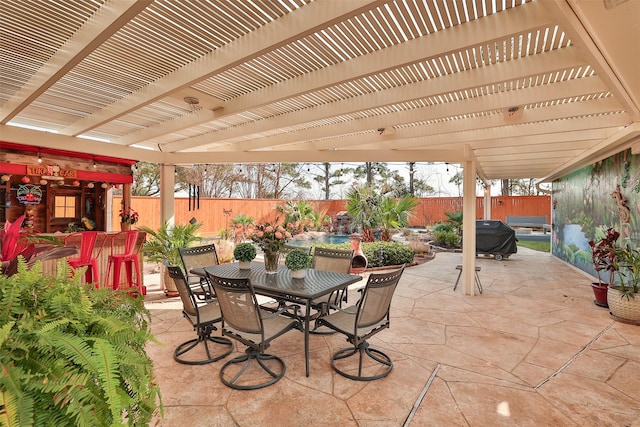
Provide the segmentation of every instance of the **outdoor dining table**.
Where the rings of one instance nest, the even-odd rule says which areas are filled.
[[[238,278],[249,278],[256,293],[265,296],[271,297],[277,300],[284,300],[288,302],[305,304],[306,308],[304,318],[304,341],[306,374],[307,378],[310,374],[309,357],[309,340],[311,311],[311,303],[314,299],[329,295],[334,291],[343,289],[352,284],[361,280],[362,276],[312,269],[308,269],[304,279],[292,279],[289,269],[283,265],[279,265],[277,273],[268,274],[265,270],[263,263],[253,261],[250,269],[244,270],[239,269],[239,263],[229,263],[191,270],[191,273],[204,277],[206,271],[210,274],[220,277],[233,279]]]

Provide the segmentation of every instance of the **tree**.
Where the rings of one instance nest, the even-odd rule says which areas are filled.
[[[449,183],[451,183],[457,186],[458,192],[458,196],[462,196],[462,191],[461,186],[463,182],[463,172],[461,171],[457,171],[452,177],[449,181]]]
[[[385,241],[391,241],[391,231],[408,226],[409,222],[409,218],[413,215],[412,211],[419,203],[417,199],[407,196],[398,199],[387,197],[381,198],[381,205],[379,210],[380,218],[379,222],[383,229],[380,240]]]
[[[138,162],[133,168],[133,183],[131,189],[132,196],[155,196],[160,194],[160,169],[157,163]]]

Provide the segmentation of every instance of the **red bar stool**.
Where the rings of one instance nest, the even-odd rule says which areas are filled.
[[[100,287],[99,281],[100,277],[98,265],[98,259],[108,237],[107,233],[98,231],[73,232],[67,236],[64,241],[64,245],[67,246],[73,245],[69,242],[79,236],[80,241],[79,256],[67,258],[67,263],[75,270],[82,267],[87,267],[85,274],[85,279],[87,283],[96,283],[96,287]]]
[[[125,266],[126,277],[125,278],[128,288],[137,287],[142,295],[146,295],[146,286],[142,286],[142,277],[139,259],[139,252],[146,237],[146,233],[138,230],[130,230],[117,233],[112,237],[111,244],[111,253],[108,258],[107,273],[105,279],[105,284],[109,284],[109,277],[113,274],[112,284],[111,285],[113,289],[118,289],[120,284],[122,265]],[[124,251],[121,253],[115,253],[115,247],[114,242],[124,240]],[[136,277],[135,282],[133,279],[134,268]]]

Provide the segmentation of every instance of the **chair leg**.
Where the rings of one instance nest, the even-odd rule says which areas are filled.
[[[201,365],[217,361],[227,356],[233,352],[233,343],[227,338],[210,335],[212,330],[211,328],[202,328],[198,333],[198,337],[187,341],[179,345],[174,351],[174,360],[180,363],[190,365]],[[201,343],[203,344],[207,358],[202,360],[191,360],[182,358],[183,355],[196,348]],[[228,348],[223,353],[212,356],[209,346],[210,342],[217,345],[222,345]]]
[[[350,379],[360,381],[370,381],[380,379],[385,377],[392,371],[393,364],[389,356],[377,349],[370,348],[369,344],[365,341],[356,347],[350,347],[339,350],[332,357],[331,364],[333,369],[339,374]],[[347,370],[352,371],[356,369],[351,366],[341,368],[337,368],[336,361],[347,359],[357,354],[358,362],[357,375],[348,373]],[[364,363],[367,360],[364,356],[375,362],[374,366],[369,370],[378,370],[382,367],[383,371],[377,374],[369,375],[363,375]]]
[[[273,384],[280,380],[284,375],[286,371],[286,365],[282,359],[274,355],[265,354],[253,349],[247,349],[245,353],[225,363],[220,370],[220,380],[227,386],[234,389],[243,390],[253,390],[263,388]],[[253,374],[255,370],[248,370],[249,366],[258,364],[260,371],[267,374],[267,381],[261,381],[261,379],[255,380],[256,375],[252,375],[253,381],[243,380],[243,374],[248,373]],[[229,368],[233,368],[235,365],[237,372],[233,373],[227,372]],[[271,367],[269,362],[275,362],[275,366]]]

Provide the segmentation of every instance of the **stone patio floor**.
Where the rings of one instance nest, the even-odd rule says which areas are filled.
[[[503,261],[481,256],[476,259],[484,294],[473,296],[463,295],[461,286],[452,291],[463,256],[458,253],[439,253],[432,261],[406,269],[392,302],[391,327],[370,339],[370,343],[390,355],[395,365],[389,377],[371,382],[357,382],[342,377],[331,370],[330,355],[347,344],[341,335],[311,335],[311,376],[304,376],[303,334],[294,330],[275,340],[268,351],[283,358],[287,366],[286,377],[270,387],[252,391],[235,391],[221,384],[218,374],[223,361],[197,366],[181,365],[172,359],[174,347],[195,336],[189,323],[182,318],[179,298],[165,298],[160,287],[157,273],[144,276],[149,291],[144,301],[152,316],[152,331],[161,343],[147,346],[163,396],[164,416],[154,425],[165,426],[363,426],[387,427],[396,426],[640,426],[640,327],[613,321],[606,309],[594,305],[590,277],[548,254],[520,248],[518,253]],[[245,350],[237,344],[234,356]]]

